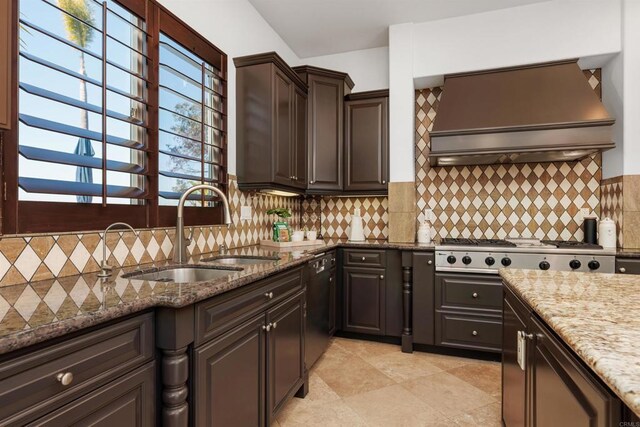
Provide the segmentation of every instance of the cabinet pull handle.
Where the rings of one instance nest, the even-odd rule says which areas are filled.
[[[56,380],[62,384],[63,386],[67,386],[71,384],[73,380],[73,374],[70,372],[65,372],[63,373],[58,373],[56,376]]]
[[[479,333],[475,330],[471,332],[473,333],[472,334],[473,336],[477,336],[478,334]]]
[[[366,257],[364,255],[361,259],[362,261],[366,261]]]
[[[329,277],[329,282],[332,282],[333,281],[333,277]]]
[[[316,182],[312,180],[308,182],[310,183],[308,184],[313,184]]]
[[[272,324],[270,323],[266,325],[261,326],[263,327],[261,328],[267,332],[269,332],[271,329]]]
[[[624,273],[626,272],[626,268],[624,267],[620,267],[619,270],[620,273]]]
[[[473,298],[478,298],[478,293],[474,292],[472,295]]]
[[[384,279],[384,275],[380,275],[379,277],[382,281]]]
[[[273,329],[276,329],[277,325],[277,322],[273,322],[271,325]]]
[[[428,265],[432,265],[433,263],[433,261],[432,260],[428,260],[427,263]]]
[[[268,299],[272,299],[274,295],[273,292],[268,292],[264,294]]]

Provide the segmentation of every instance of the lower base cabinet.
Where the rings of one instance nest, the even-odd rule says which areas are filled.
[[[110,427],[114,426],[151,427],[156,425],[155,408],[155,378],[156,374],[155,363],[151,362],[98,389],[28,425],[53,427],[60,426],[101,426]]]
[[[194,350],[194,370],[195,426],[267,426],[287,400],[302,386],[304,379],[304,314],[303,309],[305,295],[304,290],[269,310],[234,328]]]
[[[585,426],[594,427],[617,426],[622,425],[622,402],[592,374],[572,352],[509,290],[505,290],[504,307],[504,344],[502,370],[503,386],[502,420],[506,427],[534,426],[539,427],[574,427]]]
[[[385,335],[385,270],[380,268],[345,267],[343,278],[344,304],[343,323],[343,330],[349,332],[379,335]]]

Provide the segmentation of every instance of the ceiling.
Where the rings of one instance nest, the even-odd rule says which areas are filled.
[[[355,50],[388,46],[388,29],[390,25],[409,22],[417,23],[479,13],[541,2],[548,0],[248,0],[300,58],[311,57]]]

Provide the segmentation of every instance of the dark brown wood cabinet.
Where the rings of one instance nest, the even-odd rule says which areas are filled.
[[[308,171],[307,194],[333,194],[340,193],[343,189],[344,118],[344,96],[348,94],[355,85],[347,74],[311,66],[301,66],[293,68],[308,86],[307,117],[307,143]]]
[[[307,86],[293,70],[274,52],[235,58],[236,73],[237,161],[238,184],[241,189],[282,189],[288,191],[303,192],[306,187],[307,176],[306,165],[307,111]]]
[[[265,405],[266,399],[266,329],[265,315],[262,314],[229,331],[218,338],[194,350],[194,395],[196,402],[195,424],[205,426],[264,426],[266,415]]]
[[[433,345],[435,341],[434,335],[435,331],[435,257],[433,253],[414,253],[412,259],[413,272],[412,301],[412,323],[413,341],[417,344]]]
[[[380,268],[345,267],[343,273],[344,308],[343,317],[343,331],[379,335],[385,335],[385,270]]]
[[[13,60],[12,62],[13,46],[13,31],[15,27],[12,6],[14,2],[10,0],[3,0],[0,4],[0,129],[9,129],[11,126],[11,105],[13,90],[11,90],[12,72]]]
[[[616,257],[616,263],[615,272],[622,274],[640,274],[640,259],[632,258],[624,258]]]
[[[506,427],[589,426],[600,427],[621,425],[623,404],[533,312],[530,308],[520,301],[510,290],[506,288],[504,300],[504,320],[503,332],[504,338],[503,361],[503,422]],[[520,353],[520,364],[517,360]]]
[[[329,281],[329,332],[332,337],[337,329],[337,294],[338,290],[337,277],[337,269],[333,268],[330,274]]]
[[[304,326],[305,322],[303,309],[304,303],[304,293],[301,292],[268,312],[267,319],[269,330],[267,334],[268,342],[267,370],[268,374],[267,385],[267,393],[270,414],[272,419],[282,407],[297,391],[302,385],[304,378]]]
[[[349,192],[374,194],[387,192],[389,169],[389,146],[388,111],[388,90],[365,92],[348,95],[345,104],[345,134],[344,191]]]

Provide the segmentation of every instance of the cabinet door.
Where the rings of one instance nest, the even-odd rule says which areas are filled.
[[[11,107],[11,98],[13,90],[10,90],[11,86],[11,72],[12,64],[11,57],[13,50],[12,40],[13,22],[14,18],[12,12],[12,0],[4,0],[0,2],[0,129],[6,129],[10,128]]]
[[[387,189],[388,171],[388,97],[351,101],[345,102],[345,114],[346,118],[345,127],[345,191],[383,191]]]
[[[306,188],[307,182],[307,97],[305,93],[296,88],[294,95],[294,109],[295,113],[294,128],[294,151],[292,160],[293,166],[294,186],[302,189]]]
[[[526,364],[524,369],[518,364],[518,335],[520,331],[528,333],[527,326],[528,312],[509,290],[505,290],[505,296],[503,302],[503,327],[502,374],[502,419],[505,427],[520,427],[526,425]],[[532,340],[526,340],[525,345],[532,344]],[[523,358],[526,349],[522,348]]]
[[[385,269],[371,269],[351,267],[344,267],[344,299],[343,327],[345,331],[378,335],[385,335]]]
[[[273,94],[274,98],[274,125],[273,182],[284,185],[292,185],[293,172],[292,167],[292,153],[294,152],[293,137],[293,83],[283,74],[276,70],[274,74]]]
[[[583,426],[597,427],[616,426],[620,424],[620,402],[583,367],[574,355],[560,342],[533,316],[530,321],[531,331],[535,337],[535,347],[530,354],[531,384],[531,421],[533,426],[542,427],[560,426],[564,427]]]
[[[343,157],[343,117],[344,95],[344,80],[331,78],[321,76],[309,75],[309,102],[308,139],[309,161],[309,180],[308,189],[316,192],[337,191],[342,191],[343,183],[342,169]]]
[[[266,364],[265,317],[261,315],[235,328],[218,338],[194,350],[194,386],[195,426],[265,426],[265,372]]]
[[[640,259],[624,258],[616,258],[616,268],[614,272],[624,274],[640,274]]]
[[[267,312],[267,321],[270,326],[268,334],[268,352],[267,361],[268,377],[267,382],[268,386],[267,393],[268,406],[271,417],[275,417],[283,404],[299,389],[303,382],[304,372],[304,325],[305,321],[303,309],[305,294],[302,292]]]
[[[155,364],[151,362],[88,394],[79,398],[72,402],[28,425],[53,427],[60,426],[101,426],[108,427],[115,426],[148,427],[155,426],[155,379],[156,373]]]

